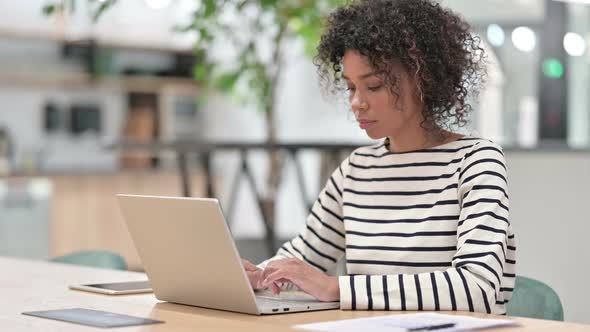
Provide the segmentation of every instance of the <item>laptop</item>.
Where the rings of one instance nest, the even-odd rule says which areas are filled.
[[[302,292],[281,292],[281,296],[274,296],[270,293],[255,294],[249,282],[222,212],[219,202],[215,199],[128,195],[117,195],[120,208],[131,236],[157,299],[174,303],[210,308],[257,315],[286,313],[339,308],[339,302],[321,302]]]

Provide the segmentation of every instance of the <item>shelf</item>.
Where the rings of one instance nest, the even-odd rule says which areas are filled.
[[[40,72],[8,72],[0,72],[0,85],[25,85],[32,86],[73,88],[90,86],[111,89],[119,91],[156,93],[165,88],[169,88],[189,94],[197,92],[198,87],[195,81],[189,77],[183,77],[143,75],[131,75],[117,74],[93,75],[88,72],[81,71]],[[5,29],[0,29],[0,39],[20,40],[50,42],[73,46],[90,46],[90,38],[78,39],[65,39],[60,33],[50,32],[43,34],[10,31]],[[118,50],[123,50],[166,53],[170,55],[182,55],[193,56],[192,50],[167,47],[160,47],[152,45],[124,44],[96,39],[91,41],[93,46],[99,49],[111,48]]]
[[[164,77],[154,76],[128,76],[112,75],[93,77],[89,74],[77,72],[68,73],[66,72],[51,74],[46,73],[34,75],[30,73],[0,73],[0,85],[6,85],[15,86],[19,85],[49,87],[56,87],[75,88],[91,86],[120,91],[134,92],[157,93],[165,88],[189,94],[197,94],[199,89],[198,85],[193,79],[185,78]]]
[[[178,48],[167,46],[154,46],[153,43],[144,45],[139,43],[131,44],[127,44],[94,38],[91,36],[84,38],[65,38],[54,33],[45,35],[8,31],[0,29],[0,39],[26,40],[31,41],[36,41],[53,42],[62,44],[81,45],[87,44],[91,39],[95,42],[97,47],[102,48],[108,48],[133,51],[146,52],[154,52],[175,54],[182,55],[194,55],[193,50],[184,48]]]

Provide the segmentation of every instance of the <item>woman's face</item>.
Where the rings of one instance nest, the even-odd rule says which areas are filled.
[[[343,77],[346,83],[352,110],[361,129],[365,130],[368,136],[373,139],[396,136],[409,126],[420,125],[422,117],[420,105],[414,96],[415,86],[401,64],[395,64],[393,68],[393,74],[397,76],[396,84],[398,85],[399,96],[392,94],[389,87],[385,85],[381,77],[370,64],[367,58],[352,50],[347,50],[343,58]]]

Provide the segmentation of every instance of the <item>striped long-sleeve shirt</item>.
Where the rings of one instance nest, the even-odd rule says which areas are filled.
[[[357,149],[333,173],[314,205],[303,230],[296,238],[284,244],[272,260],[294,256],[325,272],[333,267],[345,255],[347,276],[339,276],[341,309],[358,310],[461,310],[505,314],[505,304],[511,297],[515,279],[515,240],[510,223],[505,159],[501,147],[483,138],[467,137],[429,149],[398,153],[389,152],[386,143]]]

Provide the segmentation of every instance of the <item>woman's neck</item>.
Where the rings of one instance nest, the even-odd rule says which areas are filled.
[[[390,152],[397,152],[395,153],[420,150],[429,148],[454,141],[462,137],[462,135],[454,133],[444,130],[431,132],[421,127],[419,128],[421,129],[410,132],[404,132],[403,134],[388,136],[389,144],[388,148]]]

